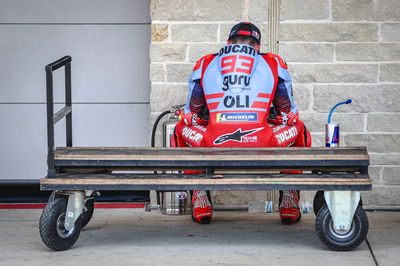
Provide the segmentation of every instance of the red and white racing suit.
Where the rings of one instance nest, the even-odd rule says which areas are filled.
[[[298,119],[291,125],[274,124],[270,125],[267,120],[271,104],[277,109],[279,116],[283,113],[290,114],[298,117],[298,111],[293,99],[291,80],[286,64],[279,56],[272,54],[259,54],[250,46],[243,44],[231,44],[223,47],[218,54],[211,54],[203,57],[196,63],[189,81],[189,92],[188,101],[183,113],[201,117],[199,124],[192,124],[183,119],[177,123],[175,133],[175,145],[179,147],[189,146],[194,147],[280,147],[293,146],[298,147],[311,146],[311,138],[302,121]]]

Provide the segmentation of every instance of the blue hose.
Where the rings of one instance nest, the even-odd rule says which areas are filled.
[[[346,100],[348,101],[342,102],[341,102],[337,104],[334,106],[333,107],[330,112],[328,118],[328,123],[329,125],[331,121],[331,117],[332,115],[334,110],[339,106],[344,104],[348,104],[352,103],[352,100],[350,99]]]

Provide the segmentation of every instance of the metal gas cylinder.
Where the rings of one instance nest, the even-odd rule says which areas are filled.
[[[191,199],[189,191],[160,191],[160,210],[162,214],[171,215],[187,215],[191,214]],[[162,128],[163,129],[162,134],[163,138],[162,141],[163,147],[171,147],[171,141],[174,136],[175,127],[179,117],[180,111],[181,106],[173,106],[173,111],[166,121],[163,123]],[[167,173],[175,173],[171,171],[166,172]]]
[[[187,191],[162,191],[161,194],[161,207],[160,209],[162,214],[171,215],[187,215],[191,214],[191,206],[190,193]]]
[[[165,147],[171,147],[171,141],[174,135],[175,127],[178,120],[177,114],[173,113],[171,113],[171,114],[165,122],[163,123],[162,128],[162,146]]]

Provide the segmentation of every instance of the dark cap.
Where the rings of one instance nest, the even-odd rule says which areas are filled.
[[[235,36],[239,35],[244,36],[249,36],[254,38],[259,44],[261,40],[261,34],[259,29],[253,24],[249,22],[242,22],[233,26],[230,32],[228,40],[230,40]]]

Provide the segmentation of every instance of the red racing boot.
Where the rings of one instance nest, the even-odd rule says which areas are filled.
[[[192,194],[192,207],[193,205],[192,216],[193,220],[194,220],[201,224],[208,224],[211,222],[213,209],[212,210],[212,205],[208,199],[206,191],[194,190]]]
[[[299,207],[299,197],[300,199],[299,191],[293,190],[289,190],[291,191],[280,191],[279,204],[280,212],[280,216],[281,220],[284,225],[290,225],[295,223],[299,221],[301,217],[301,215]]]

